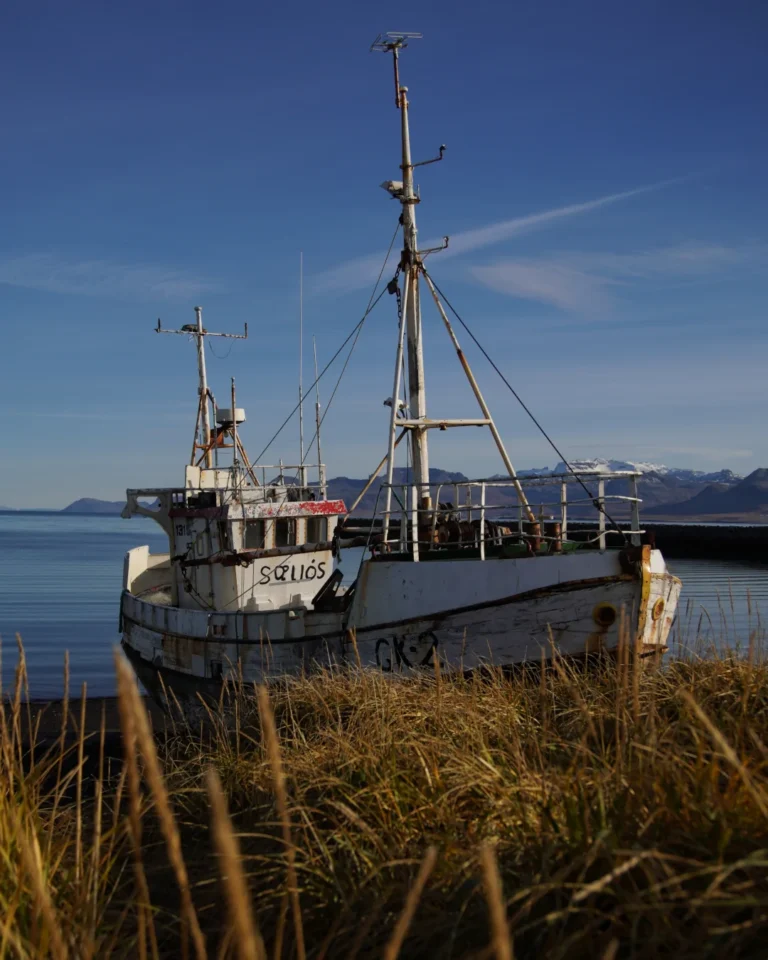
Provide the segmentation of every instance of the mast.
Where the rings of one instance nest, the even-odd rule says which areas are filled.
[[[198,390],[199,397],[195,430],[195,438],[192,451],[191,464],[195,463],[195,452],[202,449],[207,469],[213,467],[212,454],[214,443],[211,433],[209,403],[213,404],[213,396],[208,388],[205,355],[205,337],[220,337],[232,339],[247,339],[248,333],[247,323],[244,325],[244,334],[211,333],[205,329],[202,322],[202,307],[195,307],[196,323],[184,325],[180,330],[171,330],[163,329],[159,318],[154,332],[166,334],[186,335],[194,337],[196,345],[199,381]],[[200,432],[198,437],[198,427]]]
[[[399,86],[398,90],[401,125],[403,187],[400,199],[402,208],[403,244],[401,264],[403,273],[407,276],[410,290],[405,306],[408,371],[408,394],[410,419],[423,420],[426,416],[426,399],[419,283],[420,263],[418,252],[415,206],[418,201],[414,189],[409,126],[407,87]],[[412,457],[415,482],[419,492],[421,509],[430,509],[431,503],[429,484],[429,461],[426,428],[414,427],[411,432]]]
[[[517,493],[521,508],[531,523],[535,518],[491,414],[441,303],[436,289],[424,266],[423,260],[427,255],[448,248],[449,237],[443,237],[443,246],[418,251],[415,206],[421,200],[414,189],[413,168],[442,161],[446,146],[440,145],[438,156],[414,164],[411,157],[407,88],[401,85],[399,77],[399,52],[410,40],[422,38],[420,33],[399,32],[379,34],[370,49],[391,53],[393,57],[396,106],[401,112],[402,182],[385,181],[381,186],[400,202],[402,207],[403,249],[399,268],[404,274],[404,313],[400,325],[391,414],[383,531],[383,542],[387,544],[391,507],[395,438],[398,424],[410,431],[414,478],[420,499],[418,506],[424,520],[423,512],[431,510],[427,430],[434,427],[488,426]],[[426,415],[426,401],[419,279],[423,274],[482,413],[483,419],[429,420]],[[396,420],[403,348],[403,325],[407,344],[409,408],[405,419]]]
[[[403,249],[399,266],[404,276],[405,304],[405,333],[408,373],[408,411],[414,482],[419,490],[419,510],[431,510],[426,413],[426,398],[421,309],[419,284],[422,262],[419,252],[415,208],[420,199],[414,188],[414,168],[442,159],[445,146],[440,146],[439,157],[413,164],[411,152],[407,87],[401,85],[399,75],[399,52],[411,40],[421,38],[421,33],[399,32],[379,35],[370,49],[391,53],[393,57],[395,92],[395,102],[401,116],[401,158],[402,182],[386,182],[382,185],[402,206]],[[390,434],[397,430],[391,417]],[[388,482],[391,483],[392,463],[388,470]],[[390,435],[390,451],[394,450]],[[398,398],[393,394],[393,406]]]
[[[300,252],[299,304],[299,384],[298,388],[299,398],[299,431],[300,435],[299,482],[301,486],[306,486],[304,459],[304,434],[303,411],[303,252]]]
[[[212,462],[210,444],[210,426],[208,392],[204,345],[204,330],[202,322],[202,307],[195,306],[197,334],[196,340],[199,381],[198,391],[200,399],[201,423],[201,443],[205,450],[206,467],[211,468]]]

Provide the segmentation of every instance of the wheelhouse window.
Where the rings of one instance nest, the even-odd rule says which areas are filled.
[[[293,518],[279,518],[275,520],[275,547],[281,547],[294,546],[296,543],[296,520]]]
[[[265,521],[261,519],[249,520],[245,522],[244,539],[244,549],[261,549],[266,546],[265,539]]]
[[[318,543],[327,540],[327,518],[323,517],[310,517],[305,520],[306,528],[306,542],[311,543]]]

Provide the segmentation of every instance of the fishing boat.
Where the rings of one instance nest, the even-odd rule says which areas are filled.
[[[401,179],[381,184],[401,207],[402,253],[387,289],[397,305],[398,321],[386,452],[354,505],[329,497],[325,466],[319,453],[319,396],[316,405],[318,461],[308,465],[303,442],[303,393],[299,384],[300,455],[298,465],[250,463],[239,432],[245,419],[232,380],[226,407],[219,407],[206,379],[205,340],[214,336],[248,337],[207,331],[198,306],[195,324],[157,332],[187,335],[197,343],[198,402],[191,456],[180,487],[129,489],[123,517],[150,516],[168,535],[168,551],[157,556],[141,545],[126,554],[120,612],[123,649],[147,689],[161,701],[169,688],[180,701],[190,703],[200,694],[218,696],[225,681],[259,682],[297,675],[321,666],[353,664],[394,674],[428,670],[465,671],[493,664],[502,667],[559,656],[615,655],[623,642],[639,657],[664,652],[682,586],[640,528],[637,474],[571,470],[532,477],[518,476],[448,314],[469,330],[426,269],[425,258],[446,248],[418,249],[414,168],[442,160],[444,153],[417,164],[411,158],[408,92],[399,77],[399,54],[417,34],[382,34],[372,46],[393,56],[396,104],[400,117]],[[421,293],[433,300],[436,316],[449,337],[479,410],[474,416],[456,420],[427,415]],[[430,478],[428,438],[431,429],[486,428],[505,468],[502,476],[441,484]],[[372,517],[356,512],[368,489],[378,490]],[[573,523],[588,508],[595,516],[594,528],[586,533]],[[398,452],[406,448],[410,467],[406,475],[396,467]],[[344,576],[343,564],[354,557],[353,577]],[[629,523],[617,524],[613,514],[629,517]]]

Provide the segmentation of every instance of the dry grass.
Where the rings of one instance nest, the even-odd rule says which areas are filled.
[[[671,662],[662,670],[641,670],[626,656],[586,672],[562,662],[508,679],[496,674],[451,680],[440,674],[404,681],[358,670],[307,677],[266,691],[232,689],[203,732],[191,730],[179,715],[154,739],[128,673],[120,669],[121,719],[127,764],[107,778],[100,733],[38,745],[31,756],[21,674],[6,712],[0,711],[0,956],[37,957],[432,957],[436,958],[747,957],[764,956],[768,930],[768,664],[725,656],[715,659]],[[96,754],[98,775],[83,776],[84,758]]]

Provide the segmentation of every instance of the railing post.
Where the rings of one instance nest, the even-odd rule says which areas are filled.
[[[437,484],[436,493],[432,513],[430,544],[433,546],[436,541],[436,528],[440,501],[439,500],[442,484]]]
[[[634,475],[630,480],[630,494],[632,498],[631,507],[631,530],[639,532],[631,534],[631,541],[634,546],[640,546],[641,542],[639,507],[639,503],[637,485],[637,479]]]
[[[598,496],[599,518],[599,549],[604,552],[606,548],[605,523],[604,503],[605,495],[605,482],[602,478],[598,480]]]
[[[400,535],[400,552],[407,555],[408,545],[408,531],[409,527],[408,520],[408,487],[404,486],[401,489],[401,512]]]
[[[415,483],[411,485],[411,516],[412,534],[413,562],[419,562],[419,541],[418,543],[419,530],[418,521],[419,517],[418,512],[420,500],[420,492],[417,494],[417,486]]]
[[[479,527],[480,547],[480,559],[485,561],[485,515],[486,493],[486,487],[485,483],[481,483],[480,500],[480,523]]]
[[[567,500],[567,482],[563,481],[561,484],[561,535],[564,542],[567,538],[567,509],[568,505]]]

